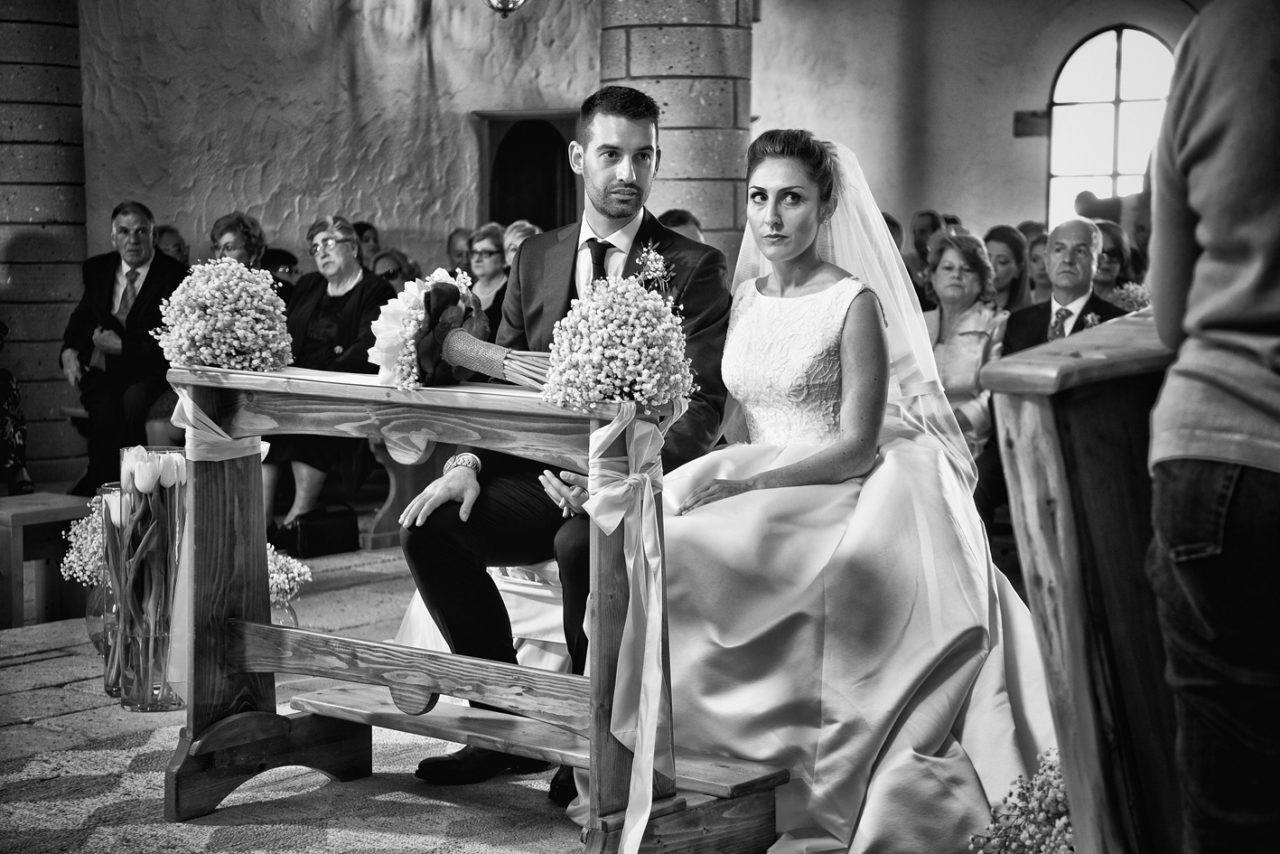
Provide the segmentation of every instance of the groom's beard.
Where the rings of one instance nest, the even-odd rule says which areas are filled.
[[[646,199],[644,189],[635,184],[616,184],[609,186],[600,196],[589,192],[589,198],[594,208],[603,215],[611,219],[630,219],[642,208]]]

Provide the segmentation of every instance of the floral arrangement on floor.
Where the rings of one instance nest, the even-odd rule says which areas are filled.
[[[694,392],[691,362],[687,359],[684,333],[670,297],[648,286],[653,272],[646,276],[642,265],[642,275],[623,278],[612,277],[595,280],[572,302],[568,314],[555,324],[543,398],[546,402],[585,412],[604,402],[634,401],[643,413]],[[657,281],[666,284],[665,264],[661,264],[663,274]]]
[[[443,342],[450,331],[461,328],[480,339],[488,337],[488,322],[478,299],[471,291],[471,278],[460,269],[452,276],[444,268],[437,268],[429,277],[408,282],[402,292],[383,306],[379,316],[370,326],[376,340],[369,352],[369,361],[379,366],[378,382],[404,390],[416,389],[426,385],[449,384],[463,378],[442,357]]]
[[[1149,293],[1145,285],[1134,282],[1129,282],[1117,288],[1110,294],[1104,297],[1108,301],[1127,312],[1133,312],[1147,307],[1150,303]]]
[[[992,822],[983,834],[973,835],[969,850],[985,854],[1069,854],[1075,850],[1065,785],[1061,773],[1059,754],[1056,748],[1051,748],[1039,756],[1037,771],[1030,780],[1020,776],[1007,798],[996,811]]]
[[[283,607],[298,595],[302,585],[312,580],[312,571],[310,567],[296,558],[275,549],[272,545],[267,544],[268,568],[268,580],[271,604],[277,607]]]
[[[102,518],[102,495],[96,495],[88,501],[89,514],[75,521],[63,535],[68,544],[60,569],[63,578],[91,588],[103,582],[102,573],[104,557]]]
[[[196,265],[170,297],[161,303],[162,326],[152,333],[159,342],[166,358],[172,365],[194,365],[254,371],[277,371],[289,364],[292,358],[290,337],[286,326],[284,302],[275,291],[273,278],[268,271],[248,268],[233,259],[224,258]]]

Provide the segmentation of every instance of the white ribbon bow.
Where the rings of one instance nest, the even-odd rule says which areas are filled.
[[[664,606],[664,567],[657,500],[662,488],[661,451],[665,432],[686,410],[688,401],[678,400],[672,417],[661,426],[635,419],[635,403],[623,403],[613,421],[592,433],[589,446],[589,500],[583,505],[595,524],[607,535],[624,523],[624,554],[629,586],[627,612],[621,637],[610,730],[634,754],[628,800],[619,847],[621,854],[637,852],[651,811],[655,760],[660,773],[674,778],[670,746],[672,737],[671,720],[660,720],[660,701],[664,684],[661,653]],[[613,471],[604,463],[621,459],[605,457],[605,451],[625,430],[627,441],[626,474]]]

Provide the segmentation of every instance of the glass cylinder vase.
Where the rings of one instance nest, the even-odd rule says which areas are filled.
[[[111,482],[97,488],[97,495],[101,498],[100,517],[103,549],[99,582],[90,592],[87,602],[86,620],[92,642],[104,660],[103,681],[104,693],[115,698],[120,695],[120,668],[118,634],[118,618],[119,604],[113,579],[119,574],[119,563],[122,559],[118,520],[120,515],[120,482]]]
[[[113,578],[118,600],[117,642],[119,649],[121,706],[131,711],[167,711],[183,707],[183,701],[170,683],[170,627],[183,530],[186,468],[183,450],[175,447],[138,446],[121,449],[120,545],[121,563]]]

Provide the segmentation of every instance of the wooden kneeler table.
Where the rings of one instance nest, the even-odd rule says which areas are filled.
[[[210,813],[235,788],[262,771],[286,765],[305,765],[343,782],[372,774],[372,726],[388,727],[589,769],[593,798],[583,841],[589,853],[617,851],[628,794],[632,755],[610,732],[612,700],[627,593],[622,526],[606,537],[594,524],[591,530],[590,678],[270,624],[260,458],[251,456],[224,461],[188,463],[189,536],[195,548],[191,583],[186,724],[165,776],[165,819],[180,822]],[[585,472],[590,433],[614,417],[612,408],[585,416],[542,403],[535,392],[488,383],[404,391],[376,384],[372,376],[287,369],[277,374],[175,367],[167,377],[233,438],[302,433],[381,439],[402,461],[422,460],[437,442],[486,447]],[[773,789],[789,779],[787,770],[676,749],[674,753],[675,780],[654,774],[654,803],[641,850],[763,852],[775,839]],[[280,672],[326,677],[348,684],[295,698],[293,714],[278,715],[273,675]],[[513,715],[435,702],[441,693],[507,710]],[[625,467],[625,448],[620,440],[607,453]],[[669,681],[662,692],[663,711],[670,713]],[[663,661],[670,660],[663,622]]]

